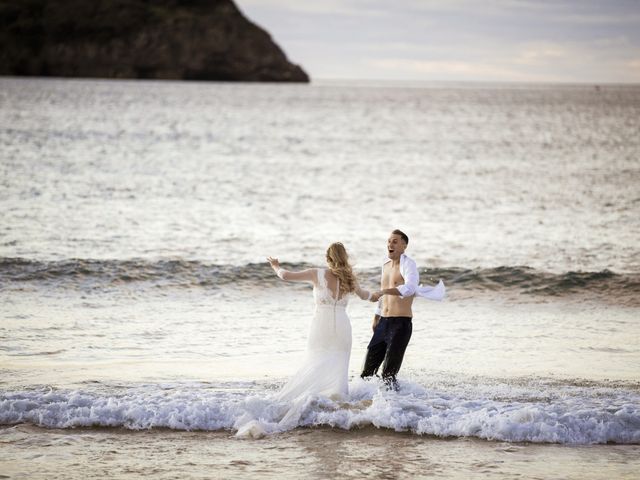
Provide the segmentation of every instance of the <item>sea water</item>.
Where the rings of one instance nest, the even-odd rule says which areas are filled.
[[[292,85],[1,78],[0,89],[0,473],[9,477],[76,478],[113,472],[122,477],[300,476],[438,476],[466,478],[471,474],[497,478],[516,475],[570,478],[630,477],[640,468],[640,192],[640,88],[635,86],[436,84],[423,85],[323,83]],[[411,237],[407,252],[418,262],[423,284],[443,280],[449,292],[445,302],[414,301],[413,335],[399,377],[398,393],[358,378],[371,331],[372,306],[353,297],[348,311],[353,325],[350,398],[341,402],[316,396],[306,401],[297,428],[254,441],[233,438],[235,420],[247,414],[275,424],[282,407],[273,397],[302,359],[314,303],[309,286],[280,282],[265,262],[266,255],[278,256],[291,270],[322,265],[329,242],[345,243],[364,288],[376,288],[389,231],[399,227]]]

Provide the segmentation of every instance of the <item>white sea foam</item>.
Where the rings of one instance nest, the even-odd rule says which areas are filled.
[[[243,425],[240,435],[256,437],[300,427],[325,426],[347,429],[369,426],[446,437],[472,436],[485,439],[515,442],[548,442],[578,444],[617,443],[640,443],[640,394],[633,389],[592,386],[522,386],[486,385],[445,389],[428,388],[416,383],[404,383],[399,393],[387,391],[375,382],[365,382],[358,379],[351,382],[351,397],[344,402],[315,396],[302,399],[294,406],[274,401],[273,390],[263,387],[223,389],[200,385],[146,385],[122,389],[103,389],[99,391],[36,389],[0,393],[0,424],[29,423],[50,428],[67,428],[96,426],[119,427],[129,429],[167,428],[179,430],[236,430],[238,425]],[[288,411],[288,421],[282,421]]]

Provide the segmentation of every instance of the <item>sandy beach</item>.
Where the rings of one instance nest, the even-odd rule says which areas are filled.
[[[596,446],[539,445],[483,441],[474,439],[445,439],[379,430],[373,427],[349,431],[326,428],[301,429],[276,436],[258,440],[235,439],[229,432],[128,431],[98,428],[63,431],[21,425],[0,428],[3,456],[0,465],[5,478],[56,479],[112,478],[129,479],[148,477],[160,479],[189,478],[193,479],[294,478],[324,479],[329,478],[361,479],[365,477],[386,479],[432,478],[455,479],[475,478],[490,479],[566,479],[597,480],[605,478],[634,479],[640,466],[640,445]]]

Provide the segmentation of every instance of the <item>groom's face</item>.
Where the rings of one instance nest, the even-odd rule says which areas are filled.
[[[392,260],[399,259],[404,252],[407,246],[403,239],[399,235],[395,234],[391,234],[388,239],[387,247],[388,249],[388,257]]]

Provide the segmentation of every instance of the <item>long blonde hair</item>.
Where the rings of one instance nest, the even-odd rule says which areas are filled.
[[[356,289],[357,280],[349,263],[348,255],[343,244],[339,242],[334,242],[328,248],[326,254],[326,260],[330,270],[339,280],[339,293],[342,295],[352,292]]]

